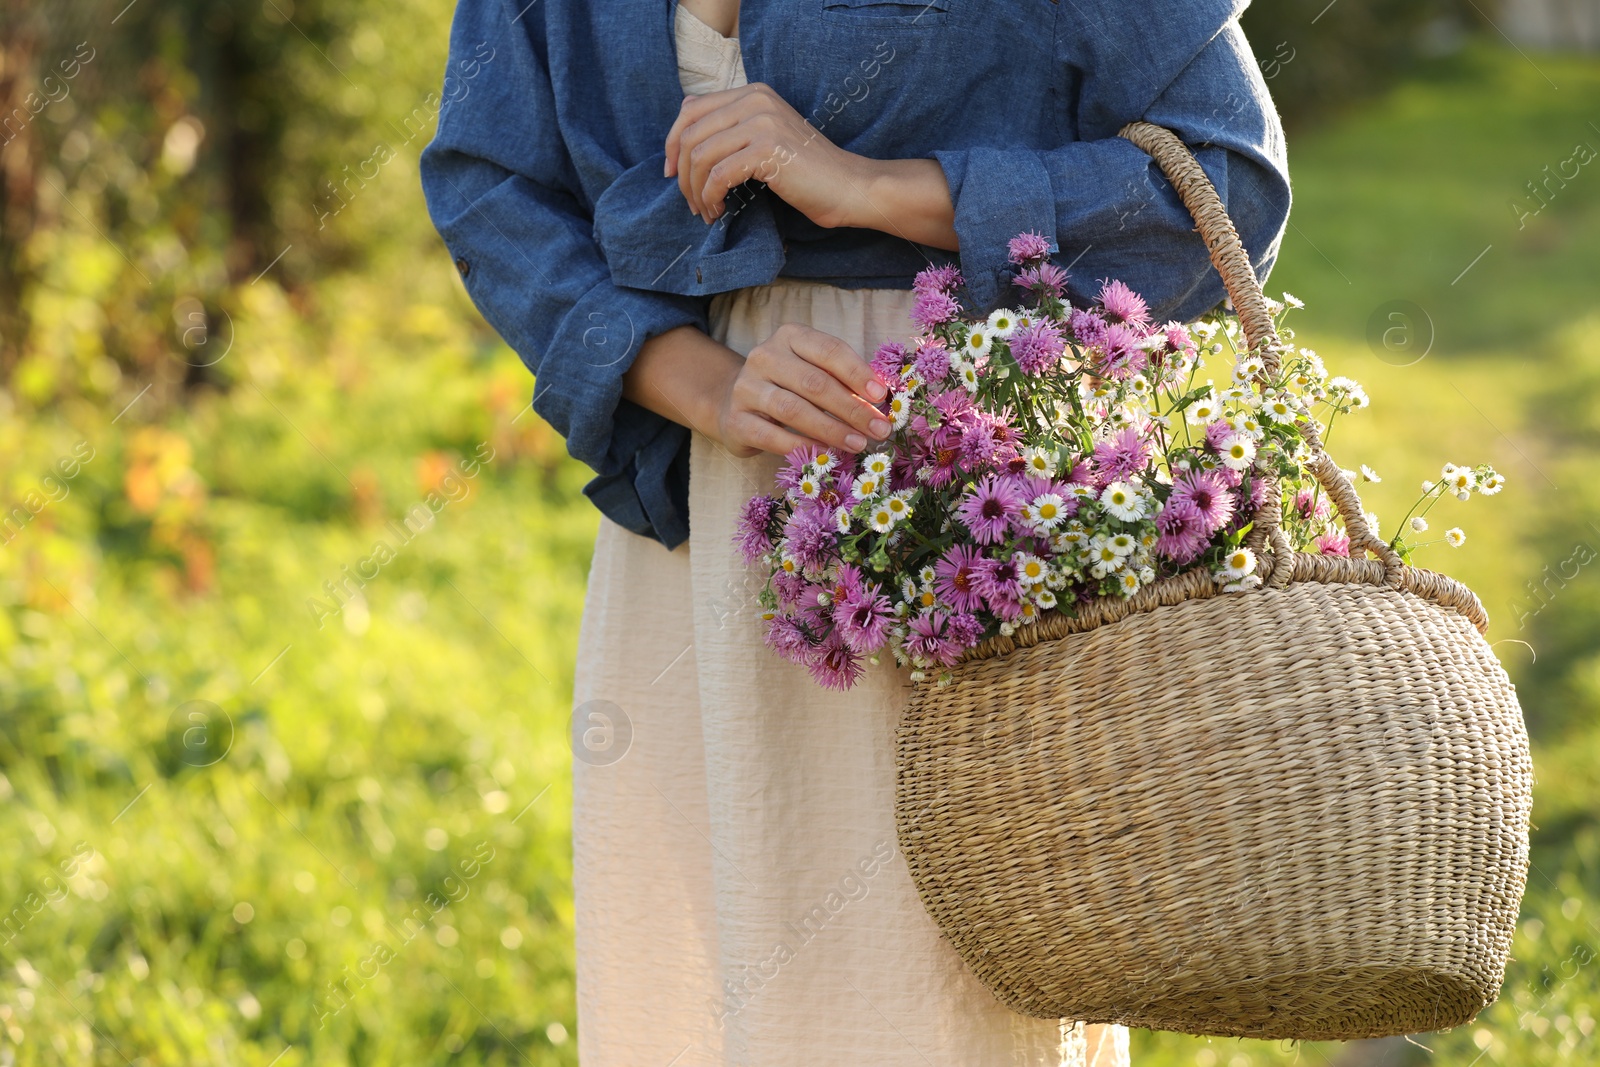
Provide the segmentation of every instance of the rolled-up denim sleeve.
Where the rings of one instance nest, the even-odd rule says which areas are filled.
[[[1126,122],[1141,119],[1169,128],[1190,146],[1222,198],[1260,277],[1265,278],[1276,259],[1290,209],[1290,189],[1281,123],[1237,20],[1228,20],[1148,102],[1113,91],[1116,71],[1086,71],[1078,107],[1079,130],[1088,138],[1048,150],[1008,147],[972,147],[932,152],[944,170],[954,207],[960,264],[974,300],[987,307],[1016,298],[1006,247],[1013,235],[1026,229],[1055,238],[1060,266],[1070,264],[1069,296],[1080,305],[1093,299],[1103,279],[1118,278],[1146,297],[1156,318],[1191,319],[1218,304],[1225,294],[1192,218],[1149,154],[1114,133]]]
[[[687,539],[687,429],[622,398],[622,379],[646,339],[685,324],[707,328],[708,299],[617,286],[593,234],[593,209],[574,191],[581,188],[556,121],[555,104],[536,12],[522,16],[499,0],[460,0],[452,29],[449,70],[436,135],[421,155],[421,178],[429,211],[478,310],[536,376],[532,407],[565,438],[570,453],[598,475],[584,490],[603,512],[624,527],[673,547]]]

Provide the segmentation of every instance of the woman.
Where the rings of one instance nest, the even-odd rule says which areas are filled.
[[[1012,302],[1005,242],[1024,229],[1048,235],[1079,305],[1113,276],[1147,296],[1157,317],[1192,318],[1224,297],[1188,215],[1147,155],[1114,133],[1136,117],[1169,127],[1196,149],[1263,275],[1273,264],[1290,202],[1280,125],[1236,18],[1243,2],[1080,0],[785,0],[460,0],[450,45],[453,84],[421,168],[430,211],[477,306],[537,376],[533,405],[597,474],[585,491],[603,513],[582,624],[575,690],[574,837],[579,1052],[585,1066],[1126,1064],[1126,1029],[1012,1015],[971,976],[920,907],[894,833],[892,739],[905,681],[889,664],[873,667],[848,695],[826,691],[764,649],[750,607],[755,589],[729,543],[739,505],[771,486],[779,454],[808,441],[857,452],[889,432],[875,405],[885,394],[864,360],[881,342],[908,338],[912,275],[931,263],[959,263],[977,309]]]

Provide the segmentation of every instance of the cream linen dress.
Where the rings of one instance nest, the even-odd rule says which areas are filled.
[[[893,731],[905,699],[904,678],[888,665],[870,669],[848,694],[826,691],[764,647],[752,600],[761,583],[747,573],[730,542],[738,509],[750,495],[771,490],[778,457],[739,460],[698,434],[690,452],[690,543],[673,551],[602,519],[582,619],[576,677],[573,824],[579,1057],[590,1067],[1127,1067],[1127,1029],[1026,1018],[1003,1008],[969,972],[924,911],[899,853],[893,817]],[[713,337],[743,354],[787,320],[808,323],[868,354],[884,341],[908,339],[911,293],[784,280],[718,295],[710,302]],[[737,40],[723,37],[679,5],[675,23],[681,84],[691,94],[731,88],[746,81]]]

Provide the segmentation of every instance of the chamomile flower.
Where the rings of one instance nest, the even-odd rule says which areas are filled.
[[[1105,540],[1106,545],[1120,556],[1130,556],[1139,544],[1132,535],[1124,532],[1110,535]]]
[[[1058,600],[1054,592],[1047,588],[1036,592],[1034,596],[1034,601],[1040,609],[1048,611],[1053,609],[1057,606]]]
[[[901,391],[894,394],[889,401],[888,412],[894,428],[899,429],[903,428],[910,419],[912,409],[909,392]]]
[[[1047,566],[1043,560],[1036,556],[1025,552],[1019,552],[1013,557],[1012,561],[1019,582],[1025,586],[1036,586],[1041,584],[1045,581],[1048,571]]]
[[[819,477],[804,475],[795,483],[795,491],[800,495],[808,499],[815,499],[822,492],[822,484]]]
[[[882,501],[882,506],[889,511],[893,518],[897,522],[909,517],[914,512],[909,501],[914,490],[901,490],[891,494]]]
[[[1126,557],[1111,546],[1105,538],[1095,537],[1091,541],[1088,551],[1088,561],[1092,564],[1097,577],[1103,577],[1112,572],[1122,570],[1126,564]]]
[[[872,508],[869,517],[869,524],[874,531],[881,533],[886,533],[892,529],[896,520],[895,514],[884,504],[880,503]]]
[[[1191,425],[1205,425],[1215,420],[1221,413],[1221,408],[1219,402],[1208,397],[1201,397],[1189,405],[1185,413],[1186,421]]]
[[[1299,298],[1288,292],[1282,292],[1283,301],[1287,306],[1299,309],[1304,308],[1304,303]]]
[[[1294,422],[1299,413],[1298,406],[1292,397],[1281,394],[1273,394],[1264,400],[1259,410],[1261,417],[1271,422],[1279,424],[1288,424]]]
[[[889,455],[882,453],[871,453],[862,460],[861,467],[864,472],[881,478],[886,476],[891,472],[892,461]]]
[[[1361,480],[1365,482],[1378,483],[1383,479],[1367,465],[1361,465],[1360,470]]]
[[[1037,528],[1045,530],[1052,530],[1065,518],[1065,502],[1062,497],[1054,493],[1045,493],[1035,498],[1029,505],[1032,515],[1031,523]]]
[[[1109,484],[1099,496],[1100,504],[1116,518],[1130,522],[1135,521],[1144,516],[1146,508],[1146,499],[1130,483],[1119,481]]]
[[[1057,472],[1058,465],[1057,456],[1054,450],[1035,447],[1029,447],[1023,450],[1023,459],[1031,476],[1042,478],[1053,478]]]
[[[1451,473],[1446,475],[1444,481],[1447,491],[1454,493],[1463,501],[1476,488],[1477,480],[1476,474],[1471,468],[1461,467],[1455,467]]]
[[[1504,476],[1491,469],[1478,484],[1478,491],[1487,496],[1496,494],[1504,488],[1505,482]]]
[[[1239,547],[1234,549],[1224,558],[1220,575],[1234,581],[1241,579],[1253,573],[1256,567],[1256,559],[1253,552],[1249,548]]]
[[[994,337],[1009,338],[1018,327],[1018,313],[1008,308],[995,309],[988,317],[987,322],[988,329]]]
[[[833,469],[837,464],[837,457],[829,451],[821,451],[816,454],[808,465],[817,474],[823,474]]]
[[[866,473],[857,477],[852,484],[852,493],[855,498],[862,501],[870,500],[879,494],[885,484],[882,476],[870,473]]]
[[[1424,532],[1429,529],[1429,525],[1425,517],[1419,515],[1411,518],[1409,524],[1411,529],[1415,532]]]
[[[834,516],[834,525],[837,532],[841,534],[848,534],[851,529],[852,520],[848,509],[842,506],[835,509]]]
[[[1232,470],[1241,471],[1248,469],[1252,464],[1256,455],[1256,446],[1249,437],[1241,434],[1236,434],[1224,440],[1221,446],[1221,458],[1223,463]]]
[[[961,351],[967,359],[973,359],[987,355],[993,346],[994,332],[986,326],[975,326],[970,329],[967,337],[963,343]]]
[[[1124,597],[1131,596],[1142,586],[1138,574],[1125,572],[1119,576],[1118,582],[1120,591]]]
[[[1235,368],[1234,375],[1236,382],[1248,382],[1260,376],[1265,370],[1264,361],[1258,356],[1249,356],[1238,363]]]
[[[1460,527],[1448,529],[1445,533],[1445,540],[1452,548],[1459,548],[1465,543],[1466,537],[1464,532]]]
[[[979,377],[975,365],[970,362],[962,360],[953,362],[953,368],[957,376],[957,379],[969,393],[976,393],[979,383]]]

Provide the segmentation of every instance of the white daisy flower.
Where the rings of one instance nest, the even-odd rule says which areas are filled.
[[[930,565],[922,568],[919,572],[919,579],[925,585],[930,585],[936,580],[937,574],[935,568]]]
[[[834,518],[835,527],[838,533],[843,534],[848,534],[851,529],[851,518],[848,509],[841,506],[835,509]]]
[[[1220,415],[1221,409],[1218,402],[1207,397],[1203,397],[1190,404],[1185,413],[1186,421],[1191,425],[1204,425],[1210,423]]]
[[[1299,298],[1288,292],[1282,292],[1283,302],[1290,307],[1298,309],[1304,308],[1304,304]]]
[[[1501,491],[1505,485],[1504,477],[1491,469],[1479,483],[1478,491],[1485,495],[1494,495]]]
[[[1138,572],[1139,580],[1144,584],[1149,584],[1155,580],[1155,573],[1154,569],[1148,566],[1140,567]]]
[[[1424,480],[1421,484],[1421,489],[1424,494],[1429,494],[1433,492],[1436,486],[1436,483],[1430,480]]]
[[[1029,553],[1019,552],[1012,559],[1019,582],[1026,586],[1035,586],[1043,583],[1047,574],[1047,567],[1043,560],[1036,556]]]
[[[1236,381],[1245,382],[1254,379],[1263,373],[1265,368],[1263,360],[1258,356],[1250,356],[1236,364],[1234,375]]]
[[[958,380],[969,393],[975,393],[979,383],[979,377],[975,366],[971,362],[961,361],[955,364]]]
[[[869,519],[869,523],[873,530],[880,533],[888,532],[895,524],[895,515],[886,505],[880,504],[872,509]]]
[[[1053,478],[1057,472],[1057,456],[1055,451],[1034,447],[1027,447],[1023,453],[1023,458],[1027,466],[1029,474],[1035,477],[1048,478]]]
[[[894,394],[889,401],[888,410],[894,429],[904,428],[910,417],[912,408],[909,393],[902,391]]]
[[[1137,542],[1132,535],[1124,532],[1111,535],[1106,540],[1106,544],[1119,555],[1126,556],[1131,555],[1137,546]]]
[[[1126,563],[1124,555],[1118,552],[1101,538],[1096,538],[1091,541],[1089,552],[1089,560],[1099,572],[1096,577],[1103,577],[1111,572],[1123,569]]]
[[[916,584],[912,578],[907,577],[902,582],[901,588],[902,600],[905,602],[913,601],[918,597],[919,591]]]
[[[1465,543],[1466,537],[1464,532],[1460,527],[1448,529],[1445,533],[1445,539],[1451,547],[1459,548]]]
[[[1133,573],[1124,573],[1119,578],[1119,585],[1123,596],[1130,596],[1140,588],[1141,584],[1139,577]]]
[[[1050,610],[1056,607],[1058,601],[1055,593],[1048,589],[1042,589],[1035,594],[1034,600],[1041,609],[1046,610]]]
[[[1129,483],[1118,481],[1107,486],[1100,496],[1100,503],[1115,517],[1124,521],[1136,521],[1145,514],[1145,498]]]
[[[1362,480],[1366,482],[1377,483],[1381,482],[1382,478],[1378,475],[1368,466],[1364,464],[1360,466],[1360,472]]]
[[[802,476],[796,484],[795,489],[801,496],[810,499],[816,498],[822,490],[822,485],[819,479],[813,476]]]
[[[991,351],[994,333],[985,326],[973,326],[962,346],[962,351],[965,356],[970,359],[986,355]]]
[[[1263,583],[1260,576],[1256,574],[1250,574],[1236,581],[1224,584],[1223,592],[1242,592],[1258,587]]]
[[[825,473],[837,465],[837,459],[831,452],[821,451],[814,457],[809,465],[819,474]]]
[[[1018,313],[1009,308],[1000,308],[992,312],[987,319],[988,330],[995,336],[1002,338],[1009,338],[1018,327]]]
[[[1252,551],[1248,548],[1240,546],[1231,551],[1224,559],[1221,574],[1231,580],[1238,580],[1253,573],[1256,567],[1256,560]]]
[[[881,506],[887,509],[897,523],[913,514],[913,509],[910,505],[909,498],[912,492],[911,490],[902,490],[890,495],[882,502]]]
[[[1256,446],[1247,436],[1236,434],[1224,440],[1221,447],[1222,462],[1232,470],[1241,471],[1248,469],[1254,461],[1256,454]]]
[[[1062,497],[1054,493],[1045,493],[1035,498],[1030,505],[1033,517],[1031,521],[1037,527],[1047,530],[1053,530],[1065,517],[1065,502]]]
[[[1416,532],[1424,532],[1428,530],[1429,525],[1425,517],[1419,515],[1411,518],[1409,524],[1411,529]]]
[[[883,486],[883,480],[881,476],[867,472],[857,477],[852,484],[852,493],[857,500],[869,500],[877,495]]]
[[[1469,494],[1475,489],[1477,482],[1476,474],[1471,468],[1459,467],[1451,474],[1445,477],[1445,482],[1447,489],[1464,499],[1463,493]]]
[[[1261,416],[1271,422],[1283,424],[1292,423],[1298,415],[1297,404],[1289,397],[1278,394],[1274,394],[1265,400],[1259,410]]]
[[[862,469],[865,473],[881,477],[886,476],[891,472],[892,461],[889,455],[882,453],[874,453],[865,457],[862,462]]]

